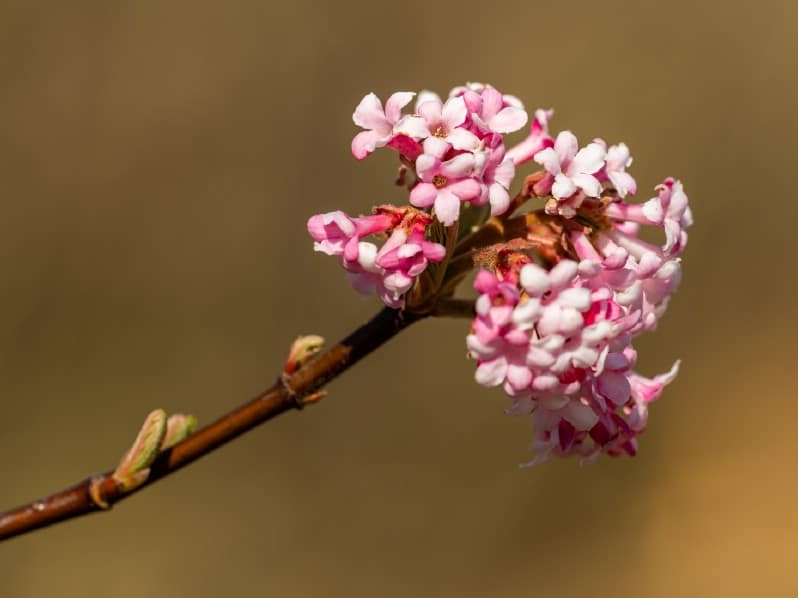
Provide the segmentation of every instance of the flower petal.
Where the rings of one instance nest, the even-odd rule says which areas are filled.
[[[452,97],[447,100],[442,109],[441,115],[443,123],[445,124],[450,131],[464,122],[467,115],[467,111],[464,99],[461,97]]]
[[[526,265],[521,269],[520,278],[521,286],[531,295],[540,297],[551,288],[548,272],[536,264],[532,263]]]
[[[412,205],[418,207],[430,207],[434,203],[439,191],[432,183],[420,183],[414,187],[409,196],[409,200]]]
[[[592,174],[601,169],[604,165],[605,149],[599,144],[594,142],[581,149],[574,157],[568,168],[568,174],[584,173]]]
[[[570,162],[578,152],[578,140],[572,132],[568,131],[563,131],[558,134],[554,144],[554,149],[559,156],[562,162]]]
[[[501,111],[488,121],[488,123],[492,131],[503,134],[511,133],[521,129],[527,122],[528,116],[525,110],[509,106],[502,109]]]
[[[493,216],[500,215],[506,212],[510,204],[510,197],[509,193],[505,187],[497,183],[493,183],[489,189],[489,199],[491,207],[491,215]]]
[[[441,164],[440,173],[447,178],[460,178],[469,176],[473,173],[475,165],[475,159],[473,155],[469,153],[460,154],[449,160]]]
[[[382,105],[378,97],[373,92],[366,95],[357,106],[352,116],[353,121],[356,125],[366,129],[376,129],[380,127],[384,127],[388,124],[386,120]]]
[[[367,130],[359,133],[354,137],[351,145],[351,149],[354,157],[360,160],[364,159],[374,151],[385,138],[378,132],[373,130]]]
[[[578,270],[578,264],[572,260],[561,260],[558,264],[553,267],[549,273],[549,278],[551,285],[554,289],[562,289],[569,285],[577,274]]]
[[[642,213],[651,223],[662,225],[664,217],[664,212],[660,198],[653,198],[642,204]]]
[[[627,194],[634,195],[637,190],[637,185],[635,179],[629,174],[625,172],[607,172],[608,176],[612,184],[618,192],[619,197],[624,198]]]
[[[601,194],[602,187],[600,182],[592,174],[577,173],[571,177],[571,181],[589,197],[599,197]]]
[[[385,118],[391,123],[397,123],[402,116],[401,111],[412,99],[415,95],[415,92],[396,92],[390,96],[385,105]]]
[[[466,129],[458,127],[453,129],[446,137],[446,141],[454,148],[458,150],[468,150],[470,151],[476,149],[479,144],[479,138],[471,132]]]
[[[428,127],[435,127],[441,122],[442,106],[440,100],[432,99],[424,102],[417,103],[417,113],[426,120]]]
[[[534,154],[534,161],[542,165],[547,172],[555,175],[560,174],[561,168],[560,155],[552,148],[548,147]]]
[[[492,360],[481,363],[476,370],[475,378],[478,383],[484,386],[497,386],[503,382],[508,368],[508,364],[505,358],[501,356]]]
[[[623,374],[610,371],[601,375],[598,379],[598,389],[606,398],[617,406],[624,405],[630,399],[631,387],[629,381]]]
[[[409,115],[404,117],[395,124],[394,131],[398,134],[403,134],[415,139],[422,139],[430,136],[430,132],[427,125],[427,122],[423,117]]]
[[[447,185],[446,190],[454,194],[462,200],[464,201],[473,199],[477,197],[481,194],[482,187],[475,179],[467,178]]]
[[[433,101],[437,102],[438,104],[442,104],[442,100],[438,94],[429,90],[423,90],[419,92],[416,101],[415,110],[418,114],[419,108],[423,103]]]
[[[458,196],[444,188],[438,191],[434,203],[435,215],[444,226],[450,226],[459,218],[460,202]]]
[[[426,153],[419,156],[416,161],[416,170],[420,178],[425,182],[431,182],[436,172],[440,167],[440,161],[435,157]]]
[[[565,199],[570,197],[577,192],[577,187],[573,180],[564,174],[561,173],[556,175],[551,191],[553,196],[558,199]]]
[[[494,88],[489,87],[483,90],[481,95],[482,101],[482,108],[481,115],[484,120],[489,121],[501,110],[504,102],[502,94]]]
[[[496,168],[493,174],[494,181],[502,185],[505,189],[509,189],[509,188],[515,175],[515,164],[511,158],[505,158]]]

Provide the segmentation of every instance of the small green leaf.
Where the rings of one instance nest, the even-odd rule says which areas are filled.
[[[157,409],[148,415],[134,443],[122,459],[114,472],[113,476],[125,491],[136,487],[146,481],[150,466],[157,456],[167,431],[167,420],[166,413],[161,409]]]
[[[160,445],[160,450],[162,451],[172,447],[195,432],[197,425],[197,420],[193,415],[179,414],[174,414],[168,417],[166,433]]]
[[[325,340],[323,337],[316,335],[299,336],[292,344],[285,364],[284,373],[291,375],[311,360],[323,347]]]

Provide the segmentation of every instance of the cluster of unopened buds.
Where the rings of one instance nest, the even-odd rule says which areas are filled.
[[[383,104],[371,93],[356,107],[352,120],[363,129],[352,141],[353,156],[361,160],[383,146],[398,152],[400,163],[397,184],[408,189],[408,206],[377,205],[369,215],[353,217],[339,211],[312,216],[307,224],[317,250],[338,257],[353,287],[361,294],[376,294],[387,306],[419,314],[462,313],[463,300],[452,297],[456,288],[473,269],[478,269],[474,285],[479,297],[469,305],[474,321],[466,340],[469,352],[476,361],[476,381],[483,386],[501,386],[512,402],[506,413],[531,416],[534,432],[532,465],[552,455],[577,455],[587,461],[599,455],[636,455],[638,436],[645,430],[649,405],[676,376],[678,361],[668,372],[649,379],[635,372],[634,338],[656,327],[681,279],[680,257],[693,219],[680,181],[669,178],[655,187],[654,197],[642,203],[630,203],[638,185],[626,169],[633,163],[627,146],[595,139],[581,148],[572,132],[548,133],[552,110],[536,110],[530,125],[522,102],[487,85],[469,84],[453,89],[445,101],[432,92],[396,92]],[[644,241],[638,234],[641,224],[664,229],[663,246]],[[518,167],[531,162],[543,168],[525,177],[513,197],[510,192]],[[504,136],[528,127],[526,138],[507,149]]]

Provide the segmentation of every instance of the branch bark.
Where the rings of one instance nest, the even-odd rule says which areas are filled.
[[[425,316],[394,309],[385,308],[370,321],[289,377],[279,379],[273,386],[252,400],[205,427],[159,455],[151,466],[147,481],[133,490],[125,492],[113,477],[111,472],[92,477],[50,496],[19,507],[0,515],[0,541],[60,522],[106,509],[211,452],[264,422],[288,410],[302,408],[304,397],[311,395],[402,330]]]

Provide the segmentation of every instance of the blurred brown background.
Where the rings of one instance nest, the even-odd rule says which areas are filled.
[[[307,412],[287,414],[102,516],[87,517],[0,545],[0,597],[9,598],[103,596],[281,596],[785,597],[798,595],[798,534],[795,421],[796,274],[793,236],[798,210],[795,194],[797,2],[773,1],[370,3],[292,1],[283,5],[267,2],[2,2],[0,15],[0,510],[32,499],[114,465],[148,410],[191,411],[206,423],[271,384],[290,340],[303,331],[338,339],[378,308],[354,297],[333,260],[312,252],[304,223],[311,213],[339,208],[359,212],[380,201],[398,201],[391,154],[358,163],[349,154],[352,110],[365,93],[429,87],[442,92],[466,80],[488,81],[535,107],[556,107],[554,130],[573,129],[583,141],[597,135],[631,145],[642,200],[666,174],[683,179],[697,219],[685,260],[685,282],[659,332],[639,343],[642,371],[653,375],[683,357],[683,372],[656,406],[639,457],[580,467],[572,460],[520,471],[531,436],[527,421],[505,417],[501,395],[476,387],[464,347],[465,321],[430,321],[410,330],[332,385],[330,398]]]

